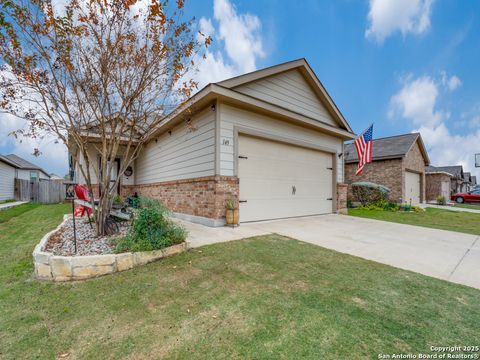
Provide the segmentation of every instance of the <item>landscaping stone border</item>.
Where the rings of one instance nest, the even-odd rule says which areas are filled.
[[[37,279],[42,280],[48,280],[58,282],[80,280],[102,276],[131,269],[137,266],[146,264],[160,259],[169,256],[183,252],[188,249],[188,243],[186,242],[169,247],[164,249],[144,252],[97,255],[81,256],[58,256],[44,251],[46,245],[49,239],[55,232],[59,230],[68,218],[66,214],[63,222],[54,230],[46,234],[35,248],[33,252],[34,268],[34,274]]]

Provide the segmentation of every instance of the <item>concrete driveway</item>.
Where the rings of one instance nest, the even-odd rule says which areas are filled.
[[[189,231],[189,241],[191,247],[195,247],[260,235],[275,233],[334,250],[445,280],[462,284],[480,289],[480,236],[471,235],[453,232],[367,219],[332,214],[326,215],[244,224],[234,229],[226,227],[213,228],[187,222],[181,221]]]

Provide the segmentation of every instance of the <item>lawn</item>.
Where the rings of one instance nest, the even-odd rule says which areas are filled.
[[[121,358],[266,359],[285,358],[337,359],[376,358],[379,353],[403,352],[428,352],[430,345],[477,345],[480,328],[480,291],[332,251],[276,235],[266,236],[208,246],[125,272],[84,282],[57,284],[38,282],[32,279],[31,251],[42,235],[57,224],[69,206],[53,205],[36,208],[0,224],[0,310],[0,358],[54,359],[58,358],[114,359]]]
[[[0,223],[6,222],[7,221],[26,212],[27,212],[40,206],[39,204],[33,203],[27,203],[5,210],[0,210]]]
[[[371,210],[356,208],[354,209],[349,209],[349,215],[386,221],[419,226],[453,231],[471,234],[480,235],[480,214],[464,212],[457,212],[448,210],[433,208],[428,208],[423,212],[414,212]]]

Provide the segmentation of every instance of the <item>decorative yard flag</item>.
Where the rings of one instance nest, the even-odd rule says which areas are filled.
[[[372,155],[373,139],[372,141],[373,133],[373,123],[364,133],[354,140],[354,144],[356,149],[359,161],[358,166],[356,172],[356,176],[361,174],[365,165],[366,164],[372,162]]]

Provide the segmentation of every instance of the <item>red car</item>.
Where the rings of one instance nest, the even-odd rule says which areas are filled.
[[[476,190],[474,191],[462,193],[459,193],[452,195],[451,199],[452,201],[456,201],[457,203],[472,202],[480,202],[480,190]]]

